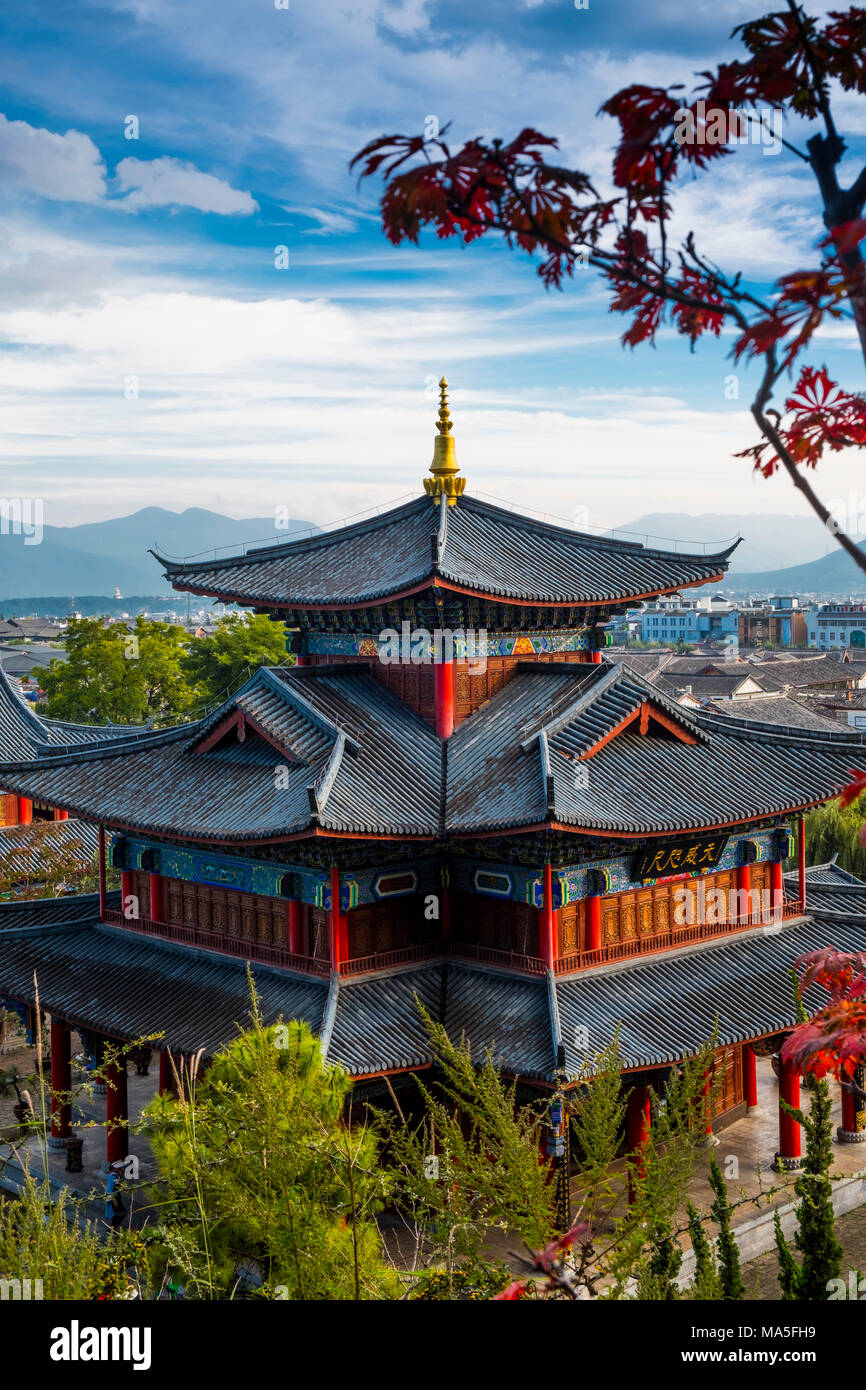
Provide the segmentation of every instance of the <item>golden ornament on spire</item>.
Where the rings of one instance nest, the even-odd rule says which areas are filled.
[[[459,466],[456,459],[455,443],[451,435],[452,426],[447,397],[447,381],[444,377],[439,380],[440,400],[437,424],[438,432],[434,445],[434,454],[430,469],[431,477],[424,477],[425,492],[437,503],[444,494],[450,507],[465,490],[466,479],[459,476]]]

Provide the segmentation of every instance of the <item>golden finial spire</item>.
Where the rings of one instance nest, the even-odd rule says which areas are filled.
[[[445,494],[449,506],[453,506],[465,489],[466,479],[459,476],[459,466],[456,459],[455,443],[451,435],[452,425],[447,396],[447,381],[444,376],[439,380],[440,396],[437,425],[438,432],[434,444],[434,456],[430,468],[431,477],[424,477],[425,492],[436,502]]]

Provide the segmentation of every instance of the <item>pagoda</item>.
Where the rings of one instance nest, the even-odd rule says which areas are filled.
[[[828,944],[855,951],[866,947],[864,917],[808,915],[803,812],[837,795],[865,756],[861,733],[774,725],[680,706],[624,663],[606,661],[607,624],[628,604],[722,579],[733,547],[708,555],[674,552],[554,525],[477,499],[464,490],[443,380],[433,461],[417,499],[357,524],[222,559],[160,560],[174,589],[244,606],[286,625],[287,663],[260,671],[207,718],[176,728],[25,751],[0,766],[0,783],[17,795],[62,808],[98,826],[103,889],[94,913],[49,923],[0,917],[0,993],[32,1005],[36,969],[42,1006],[51,1016],[54,1087],[67,1090],[69,1032],[122,1042],[159,1034],[160,1086],[171,1084],[167,1054],[212,1053],[229,1041],[248,1008],[245,964],[251,962],[264,1017],[307,1020],[328,1059],[345,1067],[367,1095],[397,1090],[434,1061],[418,1002],[451,1033],[492,1054],[524,1095],[549,1093],[618,1036],[628,1096],[628,1143],[644,1142],[651,1089],[715,1033],[718,1098],[713,1124],[725,1124],[756,1105],[756,1055],[774,1052],[796,1021],[789,972],[798,954]],[[108,1159],[124,1156],[125,1078],[118,1066],[108,1091]],[[779,1156],[790,1167],[799,1162],[800,1128],[780,1106]],[[107,902],[104,867],[108,856],[122,876],[121,904]],[[796,1104],[800,1078],[782,1062],[779,1097]],[[68,1133],[69,1115],[58,1105],[52,1128],[56,1144]],[[864,1138],[866,1116],[847,1114],[847,1137]],[[782,867],[793,857],[800,867],[786,885]]]

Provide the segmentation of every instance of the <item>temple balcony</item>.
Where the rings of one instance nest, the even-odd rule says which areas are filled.
[[[797,899],[788,899],[776,906],[765,906],[731,919],[674,925],[660,931],[656,930],[624,939],[606,942],[596,950],[574,950],[560,954],[554,962],[554,970],[557,975],[565,975],[624,960],[658,953],[708,940],[731,936],[761,927],[770,929],[803,917],[806,911],[804,902]]]
[[[301,973],[327,978],[330,972],[329,960],[314,956],[292,952],[282,945],[271,942],[252,940],[207,928],[173,922],[168,923],[156,921],[146,916],[128,918],[120,911],[105,909],[101,918],[106,924],[194,947],[218,952]]]

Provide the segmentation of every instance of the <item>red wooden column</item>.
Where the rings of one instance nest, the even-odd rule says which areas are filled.
[[[759,1109],[757,1087],[757,1060],[755,1052],[748,1043],[743,1043],[742,1048],[742,1065],[744,1088],[744,1094],[748,1114]]]
[[[597,895],[591,895],[586,900],[586,915],[585,919],[586,937],[585,949],[589,951],[600,950],[602,943],[601,898]]]
[[[33,807],[32,800],[23,796],[18,796],[17,800],[18,806],[18,824],[28,824],[32,823],[33,817]]]
[[[100,826],[98,832],[98,867],[99,889],[99,913],[100,921],[104,921],[106,910],[106,877],[105,836],[104,827]]]
[[[134,881],[132,872],[124,869],[121,873],[121,911],[125,918],[127,907],[127,901],[130,897],[134,897]]]
[[[798,822],[798,895],[801,903],[805,905],[806,895],[806,842],[805,817],[801,816]]]
[[[289,953],[297,955],[303,954],[303,904],[298,900],[290,899],[288,905]]]
[[[166,923],[164,896],[164,882],[161,874],[153,872],[149,874],[149,919],[158,923]]]
[[[782,860],[774,860],[769,863],[770,875],[769,891],[770,895],[770,914],[772,919],[781,919],[784,902],[783,866]]]
[[[796,1109],[800,1106],[800,1079],[796,1064],[780,1058],[779,1085],[779,1149],[776,1156],[777,1166],[783,1169],[795,1169],[800,1166],[801,1150],[801,1129],[798,1123],[782,1106],[783,1099]]]
[[[737,921],[743,921],[748,917],[750,908],[749,896],[751,885],[751,869],[749,864],[735,866],[735,885],[737,908]],[[741,911],[741,905],[745,901],[745,911]],[[745,899],[740,895],[745,893]]]
[[[593,650],[590,654],[590,662],[593,664],[601,664],[603,660],[602,652],[598,650]]]
[[[175,1088],[174,1085],[174,1078],[168,1049],[162,1048],[159,1053],[159,1080],[158,1084],[159,1094],[173,1093]]]
[[[70,1096],[72,1084],[71,1067],[71,1034],[67,1023],[51,1015],[50,1040],[51,1127],[48,1142],[49,1149],[62,1149],[71,1132],[71,1107]]]
[[[557,954],[557,916],[553,906],[552,867],[549,862],[544,869],[544,901],[539,913],[539,953],[548,970],[553,969]]]
[[[340,877],[338,868],[334,865],[331,870],[330,946],[332,970],[338,972],[348,956],[348,927],[346,916],[340,909]]]
[[[642,1153],[648,1142],[651,1122],[651,1093],[648,1085],[636,1085],[631,1088],[628,1096],[626,1116],[626,1139],[628,1152],[636,1162],[638,1174],[643,1172]],[[630,1201],[634,1198],[633,1184],[630,1180]]]
[[[68,811],[60,808],[54,808],[53,816],[54,821],[63,821],[68,819]]]
[[[449,738],[453,732],[455,720],[455,666],[453,661],[434,663],[434,701],[437,735],[443,739]]]
[[[106,1166],[125,1158],[128,1153],[128,1119],[127,1074],[125,1062],[113,1061],[103,1069],[106,1085]]]
[[[443,885],[440,890],[440,936],[443,941],[449,940],[451,936],[452,919],[451,886]]]

